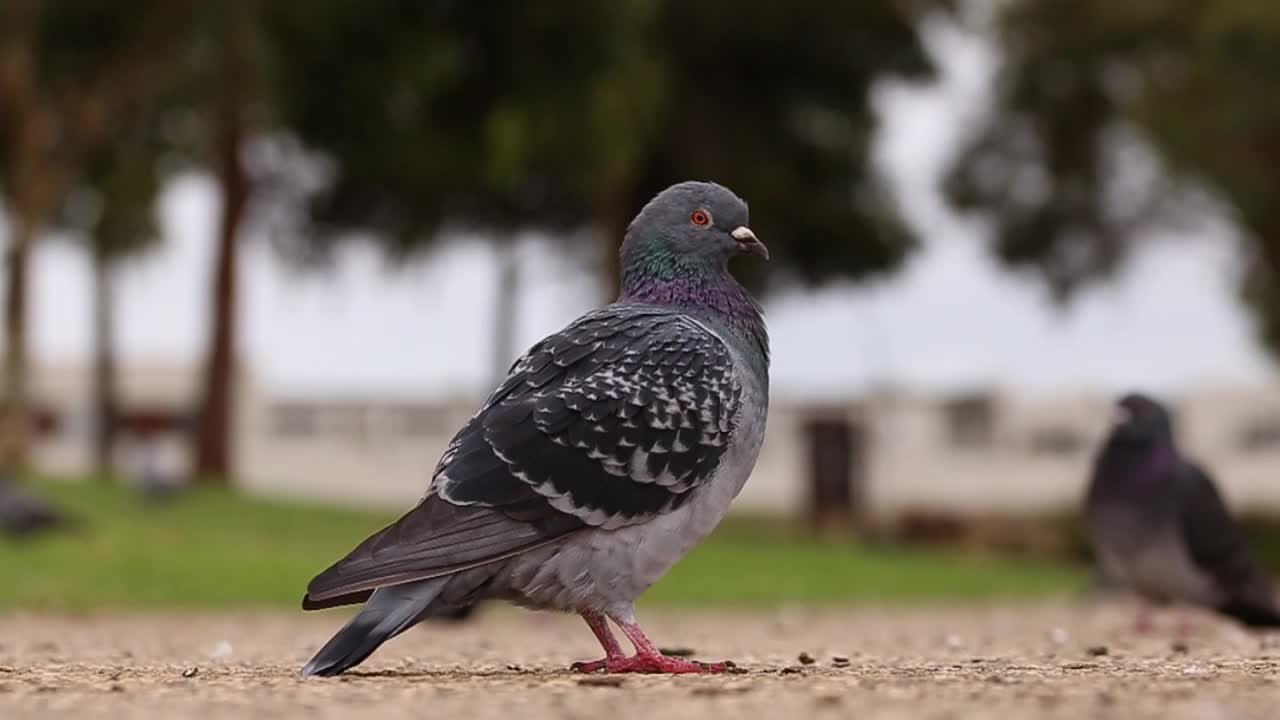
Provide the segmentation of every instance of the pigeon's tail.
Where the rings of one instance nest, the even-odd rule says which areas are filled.
[[[1220,612],[1237,620],[1247,626],[1253,628],[1280,628],[1280,611],[1275,606],[1271,606],[1239,601],[1231,601],[1218,608]]]
[[[443,589],[449,577],[436,578],[381,588],[375,591],[361,609],[317,654],[302,670],[303,676],[330,676],[337,675],[359,664],[383,643],[416,623]]]

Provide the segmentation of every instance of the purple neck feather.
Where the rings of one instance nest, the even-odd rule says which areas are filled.
[[[682,273],[658,272],[644,272],[645,268],[624,268],[620,302],[662,306],[684,311],[696,317],[712,320],[725,326],[757,349],[764,358],[768,358],[768,342],[760,305],[732,276],[726,268],[703,268],[699,273]]]
[[[1109,458],[1110,464],[1116,471],[1115,477],[1124,484],[1138,484],[1142,485],[1162,481],[1174,467],[1178,459],[1177,451],[1171,443],[1140,444],[1135,447],[1133,444],[1113,441],[1107,445],[1104,451]]]

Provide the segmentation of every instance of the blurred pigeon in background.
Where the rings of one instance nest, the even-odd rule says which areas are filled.
[[[1155,604],[1177,603],[1209,607],[1252,627],[1280,627],[1280,612],[1269,576],[1251,551],[1209,476],[1200,468],[1181,457],[1175,444],[1170,414],[1158,401],[1133,393],[1118,401],[1116,424],[1097,458],[1085,505],[1086,528],[1098,562],[1108,579]],[[1138,622],[1145,628],[1145,615]]]
[[[46,532],[70,526],[74,523],[69,516],[55,509],[54,506],[29,492],[22,490],[11,476],[0,473],[0,535],[12,538],[27,538]]]
[[[335,675],[362,662],[385,641],[422,620],[488,598],[508,599],[529,607],[576,612],[582,616],[605,650],[604,659],[575,665],[578,670],[618,672],[724,672],[728,663],[705,664],[662,654],[636,623],[633,601],[716,527],[752,470],[763,439],[768,399],[768,341],[759,305],[728,271],[729,258],[744,253],[768,256],[747,225],[747,205],[726,188],[710,183],[681,183],[662,192],[639,212],[621,245],[622,294],[616,302],[586,315],[538,343],[512,366],[510,375],[446,448],[425,498],[399,521],[377,533],[312,581],[302,604],[307,610],[361,602],[365,605],[304,668],[304,675]],[[626,657],[608,622],[617,624],[637,649]]]
[[[147,501],[153,503],[160,503],[172,501],[183,495],[190,485],[188,475],[166,466],[158,456],[158,450],[149,449],[133,477],[132,484],[135,490]]]

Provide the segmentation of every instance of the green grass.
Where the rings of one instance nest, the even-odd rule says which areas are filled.
[[[37,488],[86,520],[79,533],[0,546],[0,608],[38,608],[77,609],[160,607],[193,608],[296,606],[308,579],[394,516],[386,514],[243,497],[215,489],[200,489],[173,505],[148,506],[129,493],[100,483],[42,483]],[[674,606],[820,604],[978,600],[1060,593],[1081,585],[1083,575],[1077,570],[1030,561],[948,553],[931,549],[872,549],[848,542],[820,540],[790,532],[781,524],[731,518],[713,537],[697,549],[646,595],[645,604]]]

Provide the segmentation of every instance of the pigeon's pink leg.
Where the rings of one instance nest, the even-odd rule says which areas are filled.
[[[1154,626],[1152,618],[1152,610],[1150,605],[1143,603],[1139,607],[1134,626],[1135,631],[1139,634],[1145,634],[1149,633],[1153,630]]]
[[[1195,631],[1195,622],[1193,617],[1186,608],[1180,607],[1176,611],[1176,617],[1175,634],[1177,638],[1185,640]]]
[[[588,612],[581,613],[583,618],[605,651],[606,655],[604,659],[586,662],[576,662],[571,666],[571,670],[589,673],[605,669],[611,664],[625,659],[622,648],[613,634],[604,615],[600,613]]]
[[[635,646],[637,652],[634,656],[607,660],[605,671],[612,673],[720,673],[729,672],[730,663],[704,663],[663,655],[647,637],[636,622],[619,623],[623,631]]]

